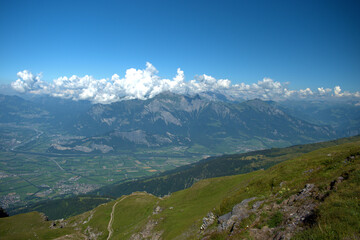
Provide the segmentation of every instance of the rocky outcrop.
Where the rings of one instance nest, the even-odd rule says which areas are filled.
[[[215,215],[211,212],[209,212],[206,217],[203,218],[203,223],[200,228],[201,232],[202,231],[206,229],[214,223],[216,219]]]
[[[249,198],[244,200],[240,203],[234,206],[231,212],[228,213],[219,217],[218,220],[219,225],[218,227],[218,231],[223,231],[228,230],[232,231],[236,227],[236,223],[240,223],[245,218],[249,217],[250,213],[254,211],[256,209],[249,209],[248,206],[249,202],[250,202],[256,199],[256,197],[252,197],[254,198]]]
[[[317,210],[318,206],[330,195],[332,191],[336,191],[338,185],[348,178],[348,173],[344,173],[328,184],[327,188],[320,190],[315,184],[309,183],[304,186],[298,193],[294,194],[283,200],[281,197],[282,191],[288,191],[285,181],[280,184],[281,189],[277,194],[271,195],[266,200],[252,202],[258,198],[255,197],[249,198],[242,201],[233,207],[232,211],[217,217],[211,217],[210,213],[203,219],[203,223],[201,227],[201,231],[205,239],[210,239],[209,236],[216,233],[228,234],[230,236],[238,234],[247,230],[252,239],[291,239],[295,234],[303,229],[316,223],[318,215]],[[217,228],[209,228],[217,219]],[[246,220],[250,222],[247,226],[241,223]]]
[[[98,232],[89,226],[85,229],[84,233],[87,237],[90,240],[94,240],[99,239],[97,238],[103,234],[102,232]]]
[[[158,221],[154,220],[155,219],[150,219],[145,226],[140,232],[136,233],[131,236],[131,239],[136,240],[148,239],[153,240],[157,240],[161,239],[162,232],[160,231],[154,231],[155,226],[158,224]]]
[[[153,215],[161,213],[163,210],[164,209],[159,206],[158,206],[154,209],[153,214]]]
[[[66,226],[67,222],[65,221],[63,220],[65,219],[60,219],[58,220],[52,221],[50,225],[51,230],[52,229],[63,228]]]

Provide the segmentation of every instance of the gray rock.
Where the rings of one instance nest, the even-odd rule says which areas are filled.
[[[203,223],[201,227],[200,228],[201,232],[202,231],[206,229],[215,222],[215,215],[211,212],[209,212],[206,217],[203,218]]]
[[[157,214],[161,212],[162,212],[163,209],[159,206],[158,206],[154,209],[153,214]]]
[[[254,198],[249,198],[244,200],[240,203],[234,206],[231,212],[230,212],[219,217],[218,220],[219,225],[218,227],[218,231],[221,231],[226,230],[233,226],[236,223],[240,222],[244,219],[250,216],[251,210],[248,209],[248,203],[256,199],[256,197],[252,197]]]
[[[234,217],[239,220],[241,221],[243,219],[248,217],[250,212],[250,210],[249,210],[245,207],[240,205],[236,205],[233,209],[232,213],[231,213],[233,218]]]
[[[231,215],[231,212],[228,213],[223,215],[218,218],[218,222],[221,223],[222,223],[230,219]]]
[[[297,201],[302,200],[310,196],[311,196],[312,192],[312,191],[314,188],[314,184],[306,184],[304,189],[301,190],[298,194],[294,200]]]
[[[252,207],[252,210],[256,210],[265,202],[263,201],[258,201],[254,203]]]

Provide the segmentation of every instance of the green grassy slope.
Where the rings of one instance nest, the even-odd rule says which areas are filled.
[[[311,236],[321,233],[321,229],[326,229],[327,232],[335,236],[351,236],[355,234],[359,237],[358,227],[360,223],[359,205],[360,189],[359,179],[360,171],[360,141],[318,150],[279,164],[265,171],[257,171],[249,174],[205,180],[195,184],[192,188],[175,193],[169,199],[161,202],[166,209],[170,204],[174,206],[174,210],[178,207],[178,211],[164,211],[164,220],[159,224],[159,228],[164,230],[163,237],[167,239],[172,239],[178,236],[197,237],[201,225],[201,221],[208,211],[212,211],[218,216],[229,212],[234,205],[247,198],[269,199],[268,206],[275,202],[280,203],[291,195],[298,193],[307,183],[314,183],[325,195],[326,187],[332,181],[345,173],[349,175],[349,180],[345,181],[338,189],[344,189],[344,195],[337,191],[328,193],[330,197],[325,199],[324,203],[320,204],[318,216],[323,226],[318,225],[318,230],[311,228],[301,234],[307,233]],[[357,156],[353,162],[345,162],[348,156]],[[259,228],[270,220],[265,218],[258,223]],[[266,213],[271,217],[272,211]],[[353,191],[345,191],[351,187]],[[338,215],[337,211],[344,211]],[[285,183],[286,189],[282,189]],[[346,218],[345,222],[340,223]],[[308,238],[306,234],[304,239]]]
[[[299,156],[306,153],[322,148],[334,146],[345,143],[360,140],[360,136],[345,138],[332,141],[301,145],[283,148],[275,148],[239,154],[226,155],[218,157],[212,157],[193,164],[187,165],[173,170],[167,171],[158,176],[135,181],[128,182],[106,186],[93,193],[102,194],[100,195],[119,197],[122,195],[129,194],[136,191],[144,191],[159,196],[165,195],[169,193],[181,190],[191,186],[192,184],[201,179],[233,175],[250,172],[261,169],[266,169],[276,164]]]
[[[150,194],[138,193],[101,205],[93,210],[66,220],[63,228],[55,229],[49,229],[50,222],[44,222],[37,213],[31,213],[0,219],[0,238],[5,239],[14,239],[18,237],[36,239],[34,232],[39,236],[58,236],[67,234],[72,236],[91,235],[97,235],[98,239],[108,239],[108,226],[114,203],[114,219],[111,226],[113,231],[111,239],[138,239],[154,236],[160,236],[164,239],[198,239],[205,236],[210,239],[243,238],[252,238],[252,231],[260,231],[265,226],[269,226],[271,234],[276,234],[284,229],[286,213],[281,207],[290,197],[295,195],[303,189],[305,184],[314,184],[319,195],[323,195],[322,201],[313,200],[318,204],[313,224],[304,227],[303,231],[295,234],[295,238],[302,239],[333,239],[344,238],[355,239],[359,237],[360,221],[359,208],[360,186],[360,140],[353,138],[346,143],[317,150],[278,164],[266,170],[260,170],[245,174],[207,179],[197,182],[190,188],[176,192],[169,196],[162,198],[158,198]],[[216,222],[205,231],[200,231],[202,220],[210,210],[217,217],[230,212],[234,205],[239,203],[243,200],[252,197],[265,201],[259,209],[259,216],[251,215],[239,224],[239,229],[233,232],[225,231],[216,232],[217,226]],[[343,175],[345,180],[334,189],[330,189],[331,182]],[[24,230],[18,229],[15,224],[16,217]],[[25,219],[35,219],[34,221]]]
[[[131,238],[132,234],[136,232],[140,231],[140,227],[147,223],[147,218],[152,214],[154,207],[159,200],[159,199],[151,195],[138,193],[138,195],[134,195],[122,201],[121,204],[118,204],[115,210],[114,216],[113,231],[114,229],[113,239],[127,239]]]
[[[0,219],[0,239],[12,239],[16,240],[21,239],[53,239],[64,235],[73,233],[74,231],[71,229],[56,229],[50,231],[49,226],[49,222],[45,221],[43,215],[37,212],[30,212],[32,213],[22,214],[18,215]]]
[[[188,165],[169,171],[167,171],[157,176],[118,184],[110,185],[97,190],[90,194],[95,195],[99,194],[105,196],[103,199],[89,195],[89,198],[75,197],[57,200],[51,200],[28,205],[24,207],[13,209],[7,209],[10,215],[33,211],[37,211],[44,212],[50,219],[65,218],[79,214],[89,210],[103,202],[107,202],[106,197],[116,198],[137,191],[145,191],[157,196],[161,196],[187,188],[191,186],[196,182],[202,179],[225,176],[240,174],[262,169],[266,169],[276,164],[315,150],[320,148],[333,146],[354,141],[359,140],[360,136],[345,138],[332,141],[301,145],[284,148],[276,148],[239,154],[226,155],[218,157],[212,157],[193,164]]]
[[[317,224],[311,228],[309,228],[299,233],[295,237],[295,239],[360,239],[360,172],[358,166],[350,169],[351,173],[347,184],[340,185],[336,190],[318,209]]]

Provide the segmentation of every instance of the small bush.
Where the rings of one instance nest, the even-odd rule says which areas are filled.
[[[212,233],[209,237],[210,240],[225,240],[227,237],[227,235],[223,233],[214,232],[216,233]]]
[[[270,218],[267,223],[270,228],[273,228],[279,226],[280,224],[283,220],[283,214],[279,211],[277,211],[277,212],[273,214]]]

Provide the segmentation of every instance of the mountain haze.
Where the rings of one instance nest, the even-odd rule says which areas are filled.
[[[238,103],[237,102],[210,101],[198,96],[187,96],[165,93],[148,100],[131,100],[114,103],[107,105],[97,104],[92,106],[87,112],[82,114],[73,125],[73,131],[80,135],[89,137],[73,144],[102,144],[110,146],[114,149],[139,146],[150,147],[175,146],[190,146],[195,144],[218,150],[221,154],[221,148],[225,148],[224,144],[230,147],[224,151],[245,151],[251,148],[252,140],[259,147],[284,146],[315,141],[330,139],[335,137],[334,131],[330,127],[317,125],[295,118],[276,107],[268,103],[258,99]]]

